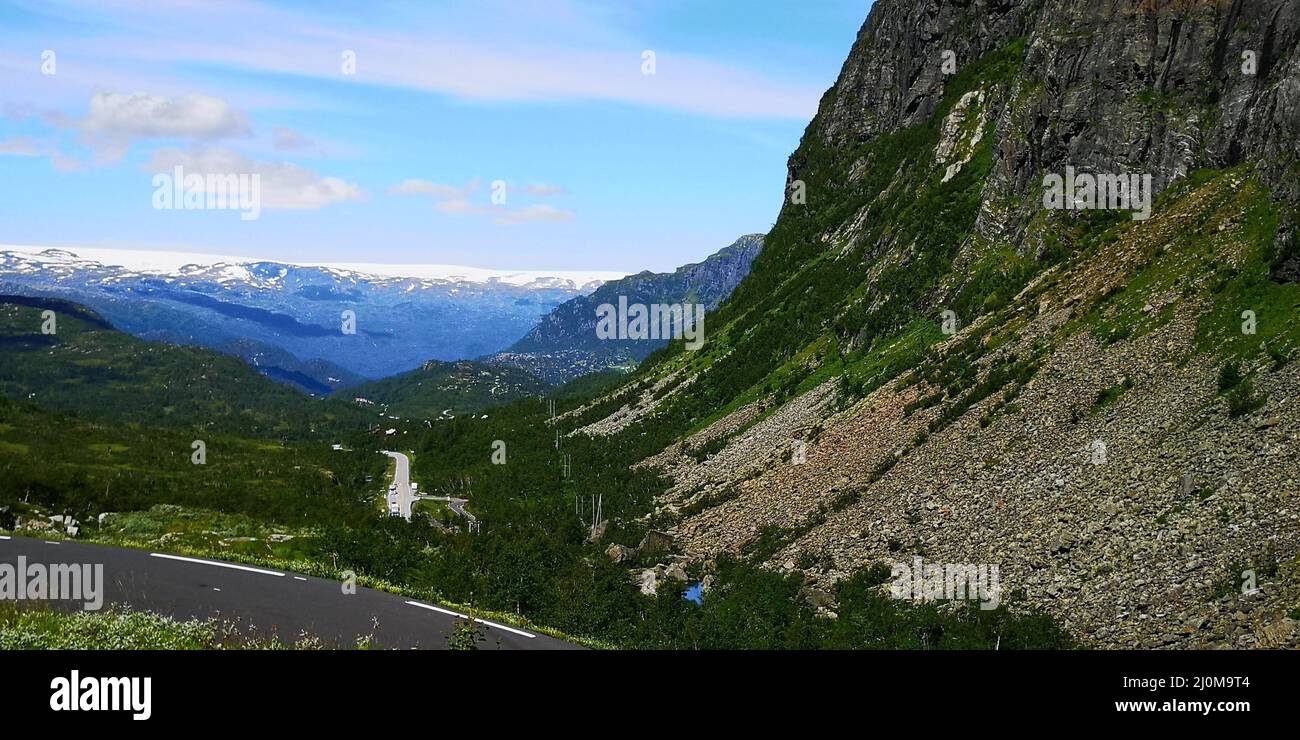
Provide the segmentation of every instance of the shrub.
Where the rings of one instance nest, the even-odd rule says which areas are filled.
[[[1226,391],[1238,385],[1242,380],[1242,376],[1239,364],[1234,361],[1229,361],[1222,366],[1218,378],[1218,387],[1221,392]]]
[[[1247,381],[1243,381],[1231,392],[1227,395],[1229,415],[1234,418],[1246,415],[1262,407],[1267,401],[1266,394],[1255,392],[1251,383]]]

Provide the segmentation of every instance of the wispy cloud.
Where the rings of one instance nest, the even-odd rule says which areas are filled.
[[[451,9],[447,13],[474,13],[481,22],[464,25],[449,33],[443,23],[405,30],[381,27],[363,28],[339,18],[250,2],[172,6],[108,4],[67,0],[61,5],[101,16],[132,33],[132,43],[108,36],[68,40],[65,45],[86,57],[135,63],[144,70],[196,64],[413,89],[471,100],[496,101],[598,100],[669,109],[712,116],[805,119],[813,115],[822,89],[775,78],[673,48],[655,48],[655,74],[644,74],[642,55],[654,42],[618,35],[571,5],[557,4],[555,10],[580,37],[557,42],[550,40],[544,14],[535,10],[536,29],[491,19],[489,8]],[[355,53],[355,75],[343,75],[341,61],[344,50]],[[46,42],[57,47],[61,40]]]
[[[538,197],[548,197],[554,195],[564,194],[566,192],[561,186],[543,183],[533,183],[525,186],[525,191],[531,195]]]
[[[560,210],[548,204],[539,204],[512,210],[505,210],[495,216],[494,221],[499,224],[513,224],[540,221],[567,221],[573,219],[573,214],[568,211]]]
[[[54,146],[41,143],[31,137],[25,136],[16,136],[0,142],[0,156],[34,157],[47,157],[56,171],[61,172],[71,172],[85,170],[85,165],[75,157],[66,154]]]
[[[40,152],[35,141],[32,138],[23,136],[16,136],[0,142],[0,155],[31,157],[39,156]]]
[[[439,200],[448,199],[465,199],[478,189],[481,181],[477,178],[464,186],[457,186],[435,183],[427,180],[415,179],[408,179],[389,188],[388,193],[399,195],[412,195],[429,196]]]
[[[434,208],[440,213],[457,216],[487,216],[494,223],[502,225],[544,221],[570,221],[574,214],[547,204],[535,204],[519,208],[510,207],[505,204],[475,202],[473,198],[481,188],[482,180],[476,177],[464,186],[455,186],[419,179],[408,179],[387,189],[390,194],[428,197],[434,200]],[[523,187],[525,191],[535,196],[545,196],[564,192],[563,188],[553,185],[537,184]]]
[[[295,151],[313,148],[316,144],[300,132],[286,127],[275,127],[272,136],[272,144],[277,151]]]

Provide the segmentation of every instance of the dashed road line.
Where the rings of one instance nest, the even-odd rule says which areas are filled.
[[[57,545],[61,543],[57,541],[47,541],[43,541],[46,543],[44,544]]]
[[[12,538],[9,536],[0,535],[0,540],[9,540]]]
[[[304,577],[298,576],[294,576],[294,579],[300,581],[307,581],[308,579]]]
[[[283,577],[286,573],[221,562],[198,559],[166,554],[156,553],[150,553],[150,556],[160,558],[207,565],[263,574],[279,577]]]
[[[405,601],[406,604],[430,610],[449,615],[462,619],[469,619],[468,615],[438,607],[414,601]],[[516,628],[500,624],[485,619],[475,618],[479,622],[509,632],[523,636],[531,639],[537,636],[527,632]]]

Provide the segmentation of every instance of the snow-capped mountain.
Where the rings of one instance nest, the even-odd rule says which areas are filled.
[[[590,293],[605,281],[622,277],[621,273],[502,271],[443,265],[303,264],[189,253],[0,245],[0,293],[61,297],[89,305],[121,329],[146,338],[207,346],[239,355],[268,374],[317,392],[412,369],[431,359],[454,361],[500,351],[527,333],[542,316],[569,299]]]

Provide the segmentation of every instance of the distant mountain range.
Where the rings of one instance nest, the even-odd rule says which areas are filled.
[[[500,351],[535,325],[538,319],[566,301],[590,292],[619,273],[577,272],[569,273],[501,272],[435,265],[302,265],[219,256],[157,252],[0,246],[0,292],[70,299],[94,309],[116,327],[143,338],[204,346],[241,357],[266,375],[320,395],[372,378],[389,376],[419,367],[430,360],[459,360]],[[344,333],[344,311],[355,313],[355,334]]]
[[[700,303],[710,312],[743,280],[762,247],[761,235],[748,235],[701,262],[667,273],[643,272],[620,279],[617,273],[498,273],[470,268],[422,265],[305,265],[181,253],[0,246],[0,293],[62,299],[90,307],[114,327],[144,339],[207,347],[242,359],[265,376],[318,396],[363,397],[407,415],[435,419],[446,409],[455,414],[539,392],[582,376],[614,368],[626,371],[667,342],[663,340],[601,340],[595,334],[596,307],[603,303]],[[355,313],[355,335],[343,332],[346,311]]]
[[[762,250],[763,235],[753,234],[744,236],[700,263],[686,265],[671,273],[644,272],[604,283],[592,293],[570,299],[553,310],[522,338],[505,350],[483,358],[486,363],[523,369],[549,382],[559,384],[587,374],[613,368],[629,369],[666,344],[668,340],[602,339],[596,335],[597,307],[604,304],[618,305],[621,297],[625,297],[628,304],[703,304],[706,312],[715,309],[749,273],[752,263]]]
[[[605,283],[589,295],[570,299],[543,317],[529,333],[505,351],[482,357],[478,361],[428,362],[417,369],[396,376],[349,387],[336,393],[378,406],[383,413],[423,419],[447,418],[528,396],[562,392],[553,387],[612,369],[625,371],[668,342],[664,340],[606,340],[595,336],[596,307],[604,303],[617,304],[622,296],[630,303],[701,303],[707,311],[716,308],[744,278],[762,247],[762,235],[747,235],[698,264],[686,265],[671,273],[641,273]]]

